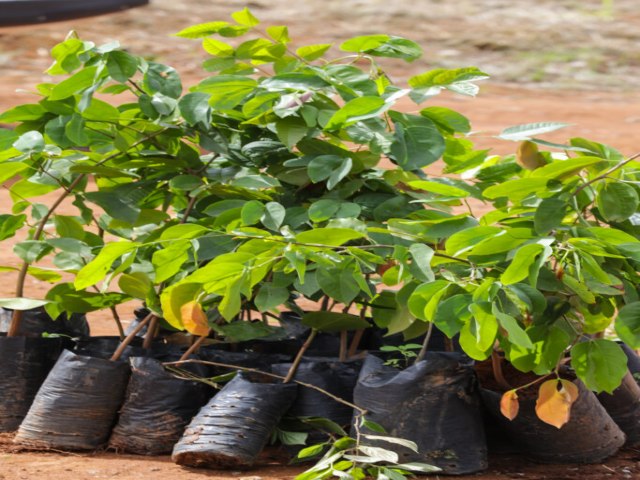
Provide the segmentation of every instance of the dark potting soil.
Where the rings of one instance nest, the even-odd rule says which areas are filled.
[[[241,372],[201,409],[186,429],[183,436],[173,449],[172,460],[181,465],[197,467],[230,468],[247,468],[252,465],[268,441],[273,430],[295,399],[297,388],[296,384],[271,383],[274,379]]]
[[[42,385],[17,433],[15,441],[19,443],[48,448],[76,450],[92,450],[103,446],[107,441],[116,419],[118,409],[123,401],[130,370],[126,362],[114,362],[98,358],[78,355],[65,349]]]

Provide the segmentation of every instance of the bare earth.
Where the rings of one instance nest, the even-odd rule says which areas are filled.
[[[601,0],[459,0],[455,2],[443,0],[353,0],[349,2],[314,0],[259,0],[247,4],[264,23],[288,25],[295,44],[335,42],[360,34],[387,33],[409,37],[425,47],[425,58],[410,65],[390,62],[391,76],[399,81],[429,68],[476,66],[491,74],[492,80],[484,85],[478,98],[472,99],[444,94],[431,103],[456,109],[471,119],[478,145],[502,154],[513,152],[515,145],[492,137],[511,125],[542,121],[568,122],[572,126],[544,138],[560,142],[579,136],[606,143],[629,155],[639,152],[640,102],[640,12],[636,0],[615,0],[613,12],[603,12]],[[49,66],[48,50],[74,28],[83,39],[102,43],[117,39],[134,53],[145,53],[180,70],[187,86],[201,79],[199,64],[205,58],[197,42],[169,36],[190,24],[227,19],[229,13],[247,5],[239,1],[153,0],[150,6],[107,16],[35,26],[0,28],[0,110],[35,100],[31,94],[17,91],[51,79],[41,73]],[[248,472],[227,472],[187,469],[174,465],[168,457],[144,457],[103,453],[17,452],[8,435],[0,435],[0,480],[42,479],[51,480],[118,479],[122,480],[227,479],[292,479],[301,468],[274,466],[267,454],[257,468]],[[497,480],[501,479],[554,480],[640,479],[640,449],[627,449],[600,465],[539,465],[518,457],[493,456],[488,472],[459,479]],[[105,313],[89,317],[93,334],[115,334],[113,323]],[[13,295],[12,274],[0,271],[0,298]],[[27,286],[28,296],[41,297],[49,286],[35,281]],[[10,249],[0,251],[0,265],[17,265]],[[6,189],[0,189],[0,213],[7,213],[10,203]],[[120,314],[130,316],[125,307]],[[416,108],[407,102],[406,109]]]

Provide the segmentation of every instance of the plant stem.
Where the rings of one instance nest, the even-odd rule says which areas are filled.
[[[433,329],[433,322],[429,322],[429,325],[428,330],[425,336],[425,338],[422,344],[421,350],[416,358],[415,363],[419,362],[423,360],[428,350],[428,345],[430,341],[432,335]]]
[[[502,360],[497,351],[492,350],[491,356],[492,368],[494,377],[496,381],[500,387],[506,390],[511,390],[513,387],[509,384],[504,376],[502,369]]]
[[[110,359],[110,361],[117,361],[120,357],[126,348],[133,340],[136,336],[155,316],[153,313],[149,313],[132,331],[121,343],[114,353]]]
[[[180,365],[186,363],[194,363],[207,365],[225,368],[229,368],[243,371],[256,373],[281,380],[286,380],[286,377],[268,372],[265,372],[258,369],[223,363],[200,360],[189,359],[173,362],[167,362],[162,364],[165,366],[171,367],[175,365]],[[354,409],[360,413],[361,415],[367,413],[367,410],[360,407],[337,396],[315,385],[293,379],[293,383],[315,390],[342,404]],[[184,373],[181,370],[175,369],[180,373]],[[195,379],[191,374],[190,378]]]
[[[364,333],[364,329],[359,329],[355,331],[355,332],[347,353],[347,358],[350,358],[356,355],[359,345]]]
[[[344,330],[340,332],[340,339],[339,360],[340,362],[344,362],[347,360],[348,356],[348,331]]]
[[[158,317],[154,315],[151,319],[149,323],[145,337],[144,336],[143,348],[150,349],[153,341],[156,335],[156,331],[158,330],[159,322]]]
[[[283,383],[287,383],[291,382],[296,373],[301,361],[304,354],[307,350],[315,338],[318,332],[316,329],[312,329],[307,339],[298,352],[286,376],[283,381]]]
[[[200,336],[191,346],[190,346],[180,358],[180,362],[181,361],[187,360],[190,355],[198,351],[199,349],[207,338],[211,331],[211,329],[207,335]]]

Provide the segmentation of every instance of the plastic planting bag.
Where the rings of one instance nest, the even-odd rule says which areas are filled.
[[[70,318],[64,313],[54,320],[48,315],[43,307],[23,311],[22,318],[18,332],[18,336],[27,336],[40,337],[43,333],[63,335],[74,337],[81,337],[89,335],[89,328],[85,314],[72,314]],[[7,309],[0,307],[0,332],[8,332],[11,324],[13,314],[13,310]]]
[[[181,465],[197,467],[228,468],[246,468],[252,465],[268,441],[273,430],[295,399],[297,391],[297,383],[273,383],[273,379],[262,376],[240,373],[214,397],[200,411],[187,427],[183,436],[173,449],[172,460]]]
[[[487,468],[487,451],[478,386],[471,360],[459,353],[429,352],[423,360],[403,370],[384,365],[383,360],[371,355],[366,358],[354,393],[354,403],[368,411],[366,418],[383,426],[388,436],[409,439],[417,444],[419,453],[394,445],[393,450],[397,452],[401,463],[418,462],[434,465],[440,468],[447,474],[462,474],[476,472]],[[390,443],[375,443],[380,447],[390,449]],[[363,429],[364,433],[381,434]],[[368,444],[374,444],[369,440],[364,440]]]
[[[132,373],[127,389],[125,402],[121,410],[118,422],[112,433],[109,446],[117,450],[140,454],[155,455],[170,453],[174,445],[180,438],[187,424],[213,394],[213,389],[207,385],[200,382],[183,380],[174,376],[163,368],[159,360],[141,357],[130,358]],[[182,368],[200,376],[207,376],[201,365],[186,364]]]
[[[108,441],[119,408],[122,403],[130,371],[127,363],[83,356],[65,350],[49,374],[38,393],[15,438],[15,442],[46,448],[77,450],[92,450],[102,446]]]
[[[64,339],[54,338],[0,337],[0,432],[9,432],[17,429],[28,411],[38,390],[57,360],[63,348]]]

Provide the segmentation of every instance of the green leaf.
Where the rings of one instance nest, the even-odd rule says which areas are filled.
[[[445,151],[445,142],[443,136],[432,121],[427,118],[413,115],[405,115],[391,112],[391,117],[395,124],[394,140],[390,148],[390,159],[404,170],[413,170],[424,167],[438,160]]]
[[[450,134],[458,132],[463,133],[468,133],[472,130],[469,121],[466,117],[455,111],[445,107],[428,107],[420,111],[421,115],[429,119],[433,122],[441,129]]]
[[[472,301],[472,296],[467,294],[458,294],[448,298],[438,304],[433,319],[434,325],[446,335],[450,338],[459,333],[471,317],[471,313],[469,307]]]
[[[17,310],[27,310],[40,307],[50,302],[47,300],[41,300],[33,299],[22,297],[16,297],[12,298],[0,298],[0,307],[8,309]]]
[[[377,441],[381,441],[386,443],[390,443],[396,445],[400,445],[417,453],[418,453],[418,447],[416,443],[412,441],[406,439],[394,437],[374,435],[366,434],[361,435],[367,439]]]
[[[229,324],[215,327],[216,330],[222,333],[227,341],[232,342],[241,342],[254,340],[272,335],[282,330],[280,328],[267,325],[261,322],[234,321]]]
[[[289,292],[287,288],[275,286],[271,283],[264,283],[260,288],[254,300],[256,308],[262,312],[269,311],[283,304],[289,297]]]
[[[97,283],[105,278],[109,270],[115,261],[125,255],[135,250],[140,245],[136,243],[128,241],[120,241],[109,243],[104,246],[96,257],[78,272],[74,281],[74,285],[77,291],[93,285]]]
[[[332,298],[342,303],[347,304],[357,297],[361,290],[359,283],[354,276],[359,274],[347,268],[318,268],[316,271],[316,278],[321,289]]]
[[[436,280],[436,281],[419,285],[411,294],[408,301],[409,310],[415,317],[425,321],[432,321],[441,297],[447,292],[450,282],[443,280]]]
[[[178,106],[183,117],[190,125],[194,125],[200,123],[207,126],[211,121],[211,109],[209,105],[209,101],[210,95],[202,92],[194,92],[187,94],[180,99],[178,103]]]
[[[13,236],[18,230],[22,228],[26,221],[27,216],[23,214],[14,215],[6,214],[2,214],[0,217],[0,241],[4,240]]]
[[[73,75],[54,86],[48,98],[49,101],[61,100],[82,92],[92,86],[97,82],[99,75],[98,66],[89,66],[80,70]]]
[[[10,163],[6,162],[2,163],[2,167],[0,173],[0,183],[3,183],[8,180],[12,178],[17,174],[29,168],[27,164],[19,162],[12,162]]]
[[[218,307],[220,313],[226,321],[231,321],[240,312],[242,305],[242,300],[241,293],[246,282],[246,277],[243,271],[243,273],[227,283],[223,298]]]
[[[24,105],[19,105],[4,112],[0,113],[0,122],[13,123],[32,121],[38,120],[46,114],[46,110],[39,104],[26,104]]]
[[[122,303],[131,299],[130,297],[121,293],[110,292],[104,293],[88,292],[85,290],[76,290],[70,282],[57,285],[47,292],[46,298],[52,302],[47,308],[48,309],[55,304],[64,311],[76,313],[86,313],[105,309]]]
[[[84,195],[89,201],[93,202],[102,208],[107,214],[116,219],[132,225],[136,223],[142,210],[134,203],[133,199],[119,195],[117,191],[96,191],[94,192],[88,192]]]
[[[562,225],[562,222],[566,214],[567,206],[566,202],[556,197],[542,199],[535,212],[534,217],[534,228],[536,232],[541,235],[545,235],[550,231]]]
[[[387,41],[375,48],[367,50],[367,55],[394,58],[399,58],[409,62],[411,62],[421,57],[423,53],[422,48],[416,43],[405,38],[392,36]]]
[[[612,341],[604,339],[595,339],[576,344],[571,350],[571,364],[577,375],[589,389],[599,392],[604,391],[610,394],[621,384],[622,379],[627,372],[627,357],[619,345]]]
[[[418,267],[411,272],[419,274],[415,276],[421,281],[430,282],[435,280],[435,276],[431,268],[431,261],[434,255],[433,249],[424,244],[414,243],[409,248],[413,261],[413,266]]]
[[[504,129],[497,137],[505,140],[520,141],[529,140],[533,137],[546,133],[552,132],[569,126],[569,124],[557,122],[539,122],[535,123],[523,124]]]
[[[29,240],[25,240],[15,245],[13,249],[14,253],[26,263],[33,263],[39,260],[54,249],[49,244],[43,241]]]
[[[324,127],[325,130],[333,130],[340,129],[358,122],[372,118],[377,117],[390,108],[391,104],[385,102],[384,98],[371,96],[357,97],[349,101],[332,116]]]
[[[86,122],[84,118],[80,115],[74,114],[69,121],[65,126],[65,133],[68,138],[76,145],[81,146],[87,146],[90,140],[86,130]]]
[[[502,197],[507,197],[513,202],[518,202],[532,194],[546,189],[547,184],[549,180],[545,178],[533,178],[529,177],[505,181],[489,187],[482,192],[483,196],[489,199],[494,199]]]
[[[147,274],[140,272],[131,272],[133,273],[121,275],[118,280],[118,285],[122,291],[133,298],[142,299],[146,299],[152,288],[152,283]]]
[[[341,202],[331,199],[322,199],[313,203],[310,207],[308,211],[308,215],[311,220],[315,222],[320,222],[325,221],[333,217],[337,213],[341,206]]]
[[[618,312],[615,322],[615,330],[621,340],[634,349],[640,348],[640,302],[637,301],[623,306]]]
[[[599,190],[599,194],[596,198],[596,203],[601,214],[608,221],[617,222],[626,220],[638,210],[640,200],[636,191],[631,185],[619,182],[608,182]]]
[[[18,138],[12,146],[23,153],[31,155],[32,154],[40,153],[44,150],[45,144],[44,139],[41,133],[36,131],[30,131],[23,134]]]
[[[470,195],[468,191],[442,183],[435,181],[430,181],[420,180],[418,181],[411,181],[407,183],[411,188],[450,197],[466,197]]]
[[[355,230],[343,228],[317,228],[315,229],[302,232],[295,236],[296,242],[304,244],[312,244],[322,246],[340,246],[350,241],[362,238],[366,235]]]
[[[278,231],[283,222],[286,215],[286,209],[280,204],[276,202],[269,202],[264,205],[264,212],[261,218],[263,225],[271,230]]]
[[[467,251],[473,248],[482,241],[495,237],[503,232],[503,230],[497,227],[489,226],[477,226],[475,227],[469,228],[453,234],[446,240],[446,253],[449,255],[458,256]]]
[[[331,48],[332,44],[315,44],[301,47],[296,50],[296,54],[300,57],[309,62],[313,61],[321,57]]]
[[[210,38],[204,38],[202,44],[202,46],[205,51],[211,55],[218,57],[232,57],[234,54],[234,50],[233,46],[219,40]]]
[[[319,455],[325,450],[326,446],[321,444],[317,444],[304,448],[297,453],[296,458],[301,459],[305,459],[314,457]]]
[[[514,317],[499,311],[495,303],[492,308],[492,311],[502,328],[506,331],[509,342],[525,349],[533,349],[534,346],[529,337],[525,331]]]
[[[290,150],[310,132],[303,120],[295,117],[287,117],[277,121],[275,125],[276,127],[276,132],[280,141],[287,146]]]
[[[323,332],[338,332],[350,330],[366,329],[371,325],[366,321],[358,316],[349,314],[325,311],[318,311],[316,312],[308,312],[302,317],[301,324]]]
[[[251,12],[246,6],[243,10],[232,13],[231,16],[238,24],[245,26],[252,27],[258,25],[260,22]]]
[[[193,39],[207,37],[216,33],[221,29],[229,26],[229,22],[219,21],[214,22],[210,22],[193,25],[184,29],[174,35],[179,37]]]
[[[475,360],[484,360],[490,355],[498,330],[498,323],[496,317],[492,314],[488,312],[485,306],[475,303],[468,306],[473,316],[462,328],[460,332],[460,344],[465,353]]]
[[[188,252],[192,247],[190,240],[180,239],[172,242],[165,248],[154,252],[152,258],[152,263],[155,273],[155,283],[159,284],[169,279],[181,271],[182,266],[189,258]]]
[[[242,208],[241,213],[242,225],[247,226],[254,225],[258,223],[265,213],[265,206],[263,203],[256,200],[251,200],[253,201],[246,202]]]
[[[172,285],[164,289],[160,296],[163,318],[173,327],[179,330],[183,330],[184,326],[182,322],[181,307],[188,302],[196,300],[197,296],[202,290],[202,285],[199,283],[190,283],[186,282]]]
[[[421,103],[426,97],[420,94],[425,91],[427,98],[435,93],[440,89],[445,88],[463,95],[475,96],[480,89],[472,82],[488,78],[489,76],[475,67],[469,67],[467,68],[455,69],[451,70],[443,69],[435,69],[409,78],[408,83],[414,90],[410,96],[416,103]],[[430,93],[435,88],[436,92]]]
[[[532,177],[542,177],[550,179],[558,179],[562,180],[570,176],[575,175],[586,167],[602,162],[602,159],[595,157],[580,156],[582,157],[571,158],[566,160],[557,160],[540,168],[536,168],[532,173]]]
[[[127,80],[136,74],[138,66],[138,60],[131,55],[123,51],[112,51],[107,54],[107,61],[106,63],[108,72],[111,77],[118,82],[123,83],[127,82]]]
[[[392,38],[388,35],[378,34],[376,35],[367,35],[354,37],[344,42],[340,46],[341,50],[349,52],[365,52],[379,47]]]
[[[312,182],[317,183],[327,179],[327,188],[330,190],[346,176],[350,173],[353,165],[353,160],[349,157],[340,157],[336,155],[321,155],[313,158],[309,163],[307,170],[308,175]]]
[[[543,245],[534,243],[522,246],[516,252],[513,258],[507,268],[502,274],[500,278],[501,282],[505,285],[517,283],[529,276],[530,268],[535,263],[536,257],[542,253],[544,249]]]
[[[144,76],[143,83],[146,90],[152,94],[159,93],[173,99],[179,99],[182,92],[182,84],[179,76],[177,72],[174,68],[154,62],[150,62]]]

